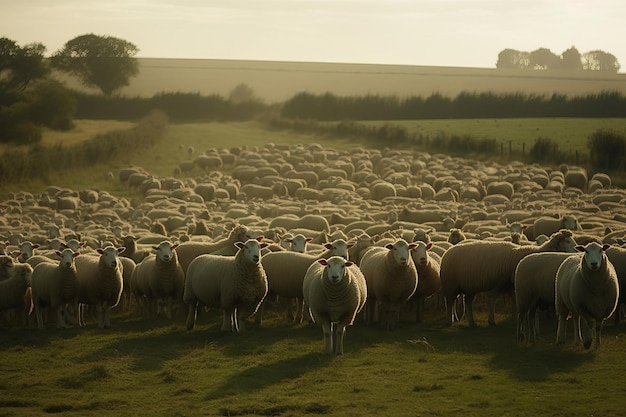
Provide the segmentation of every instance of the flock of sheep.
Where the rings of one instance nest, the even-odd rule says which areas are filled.
[[[619,323],[620,290],[626,277],[626,249],[620,247],[626,235],[626,191],[613,186],[609,175],[598,173],[589,178],[583,168],[562,166],[558,169],[519,163],[500,164],[411,151],[356,148],[342,152],[315,144],[292,146],[271,143],[257,148],[209,149],[193,158],[193,148],[171,176],[157,177],[134,165],[120,170],[117,179],[136,196],[130,199],[115,196],[104,190],[74,190],[51,186],[39,195],[19,191],[0,205],[3,214],[0,224],[4,254],[0,256],[0,309],[3,324],[44,327],[54,319],[57,328],[85,324],[95,314],[99,328],[111,326],[111,309],[139,311],[148,320],[160,315],[170,318],[179,307],[187,309],[186,327],[193,330],[199,309],[219,309],[223,311],[222,331],[240,331],[249,317],[262,324],[264,303],[281,300],[297,322],[310,320],[322,327],[326,353],[342,354],[345,328],[357,321],[392,329],[411,312],[419,323],[426,309],[445,309],[445,326],[464,318],[475,327],[473,306],[476,295],[486,295],[489,301],[489,324],[495,324],[496,300],[502,296],[515,299],[519,342],[533,343],[540,329],[537,313],[546,310],[558,317],[552,320],[557,343],[565,342],[567,318],[572,317],[575,342],[599,348],[602,322],[613,315]]]

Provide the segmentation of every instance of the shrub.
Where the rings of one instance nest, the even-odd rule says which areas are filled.
[[[541,162],[549,161],[554,159],[558,153],[558,144],[549,138],[540,137],[535,140],[535,142],[529,151],[529,155],[532,161]]]
[[[605,170],[615,170],[623,166],[626,150],[626,137],[612,129],[598,129],[589,136],[587,143],[587,147],[590,153],[590,160],[594,167]]]

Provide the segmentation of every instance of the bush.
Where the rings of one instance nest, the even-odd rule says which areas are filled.
[[[623,168],[624,160],[626,153],[626,136],[611,129],[598,129],[589,136],[587,144],[592,165],[596,168],[604,170],[615,170],[619,168]]]
[[[535,140],[535,142],[529,152],[529,155],[532,161],[541,162],[549,161],[554,160],[558,153],[558,144],[551,140],[553,139],[540,137]]]
[[[76,110],[76,100],[66,88],[59,82],[52,80],[47,80],[37,84],[27,95],[28,116],[31,121],[39,125],[47,127],[56,130],[70,130],[73,126],[73,120]]]

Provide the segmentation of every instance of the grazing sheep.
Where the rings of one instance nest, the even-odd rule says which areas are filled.
[[[222,309],[223,313],[222,331],[238,332],[240,328],[240,315],[251,316],[256,312],[267,293],[268,284],[265,272],[260,262],[260,250],[268,245],[260,238],[235,243],[238,250],[236,256],[224,256],[207,254],[199,255],[190,263],[186,276],[183,297],[184,302],[189,305],[187,320],[187,329],[191,330],[195,326],[198,305],[202,304],[210,308],[215,307]]]
[[[306,273],[303,282],[303,289],[304,299],[309,308],[310,314],[314,322],[322,326],[326,354],[344,355],[343,342],[346,326],[352,325],[357,314],[362,310],[367,298],[367,287],[364,276],[357,265],[339,256],[334,256],[327,259],[321,259],[311,264]]]
[[[176,249],[180,264],[183,269],[183,271],[186,275],[189,264],[198,256],[205,254],[210,254],[224,249],[230,252],[234,247],[236,251],[236,242],[244,242],[251,238],[251,232],[247,226],[243,225],[238,225],[232,229],[227,237],[211,243],[194,241],[189,241],[181,243]],[[225,255],[229,255],[229,253],[225,253]]]
[[[362,256],[360,266],[367,283],[368,298],[366,314],[368,323],[371,324],[374,320],[375,308],[378,308],[381,316],[380,324],[389,330],[395,326],[400,307],[413,295],[418,284],[418,273],[410,253],[417,245],[408,243],[401,238],[392,244],[388,244],[384,247],[375,246],[368,249]]]
[[[24,326],[27,321],[27,317],[30,312],[31,307],[31,303],[28,297],[29,288],[31,287],[33,268],[27,264],[15,264],[10,270],[10,274],[8,278],[0,281],[0,312],[7,311],[15,312]]]
[[[269,253],[262,257],[261,262],[267,276],[268,285],[268,289],[270,293],[283,299],[296,299],[297,310],[295,315],[292,314],[290,305],[289,313],[298,323],[302,322],[304,307],[302,290],[303,280],[309,266],[315,261],[322,258],[327,259],[333,256],[338,256],[348,259],[348,252],[350,245],[342,239],[338,240],[325,244],[325,251],[319,254],[300,253],[291,251],[275,252]],[[255,319],[256,323],[261,323],[263,306],[262,306]]]
[[[418,273],[418,283],[414,293],[410,299],[415,301],[416,315],[416,322],[420,323],[422,319],[425,299],[430,296],[438,292],[441,286],[440,277],[440,264],[429,252],[433,246],[433,242],[425,243],[420,241],[415,242],[417,246],[411,253],[415,265]]]
[[[122,264],[119,259],[119,255],[124,251],[125,247],[106,246],[108,247],[97,249],[98,256],[89,254],[77,257],[75,261],[79,285],[79,292],[78,301],[81,305],[79,309],[79,325],[85,326],[84,309],[86,305],[95,306],[97,314],[99,328],[110,328],[110,309],[118,305],[123,288],[123,279]]]
[[[175,250],[178,245],[163,240],[158,246],[153,246],[154,255],[149,256],[137,265],[131,277],[131,291],[136,298],[145,302],[145,312],[147,317],[152,318],[158,316],[162,310],[167,318],[171,318],[172,303],[181,300],[184,282],[184,274]]]
[[[56,328],[64,328],[77,322],[76,314],[78,310],[78,301],[79,285],[75,259],[81,254],[69,248],[62,250],[54,252],[60,259],[58,263],[48,262],[41,262],[34,267],[32,278],[32,298],[35,310],[37,325],[40,329],[44,327],[44,308],[56,309]],[[69,316],[68,307],[74,316]]]
[[[558,344],[563,343],[565,339],[567,317],[571,314],[574,324],[574,335],[576,346],[582,340],[585,349],[589,349],[593,341],[593,331],[595,327],[595,349],[599,348],[601,343],[601,329],[603,321],[609,317],[616,309],[619,293],[618,280],[613,266],[604,252],[611,246],[607,244],[603,245],[593,242],[585,246],[577,245],[576,250],[583,252],[582,256],[572,256],[563,261],[556,274],[555,293],[555,305],[558,316],[558,324],[556,342]]]
[[[517,310],[517,341],[531,343],[535,341],[537,334],[536,312],[538,308],[551,310],[554,306],[555,294],[555,281],[558,268],[565,259],[574,255],[570,253],[550,252],[541,252],[531,254],[523,258],[518,264],[515,271],[514,286]]]
[[[495,325],[495,298],[501,293],[509,292],[513,287],[514,272],[520,260],[531,253],[551,251],[566,252],[574,252],[576,243],[572,237],[572,232],[568,230],[561,230],[551,236],[550,240],[541,246],[527,245],[521,246],[505,241],[478,241],[464,242],[453,246],[445,252],[442,258],[440,274],[442,289],[447,305],[446,325],[451,325],[453,321],[453,311],[454,303],[459,294],[463,294],[465,298],[465,312],[470,326],[476,326],[473,314],[473,301],[476,294],[483,292],[489,292],[489,325]]]

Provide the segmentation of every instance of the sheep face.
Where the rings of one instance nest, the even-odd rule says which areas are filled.
[[[13,259],[11,256],[5,255],[0,255],[0,266],[3,270],[5,276],[9,276],[12,269],[14,265]]]
[[[392,252],[395,263],[401,266],[405,266],[408,265],[410,258],[410,251],[414,250],[418,245],[414,243],[409,244],[401,238],[393,244],[386,245],[386,248]]]
[[[334,256],[327,259],[321,259],[317,262],[326,267],[326,274],[330,283],[337,284],[341,282],[345,274],[345,268],[351,266],[353,263],[339,256]]]
[[[576,246],[576,250],[580,252],[584,252],[583,261],[589,270],[593,271],[597,271],[601,268],[602,264],[606,262],[604,258],[605,257],[604,252],[611,246],[607,244],[602,246],[596,242],[592,242],[585,246],[580,245]]]
[[[75,252],[79,252],[81,248],[85,245],[85,242],[82,242],[76,239],[70,239],[68,240],[63,245],[63,247],[72,249]]]
[[[573,253],[577,252],[576,248],[577,244],[572,235],[571,231],[562,229],[554,234],[549,238],[549,241],[556,242],[558,245],[560,250],[564,252]]]
[[[295,252],[303,253],[306,251],[307,243],[312,240],[312,238],[308,238],[301,234],[298,234],[292,238],[285,239],[286,242],[290,244],[288,249]]]
[[[97,252],[101,255],[102,259],[101,261],[106,265],[113,269],[117,268],[119,262],[118,255],[124,251],[125,247],[116,248],[112,246],[108,246],[103,249],[101,248],[97,249]]]
[[[80,254],[79,252],[75,252],[71,248],[67,248],[62,251],[55,251],[56,255],[60,257],[60,264],[64,267],[69,269],[73,267],[75,257],[79,256]]]
[[[260,260],[261,250],[266,247],[268,243],[262,242],[263,237],[262,236],[255,239],[249,239],[245,242],[238,242],[234,244],[238,249],[244,253],[242,255],[247,263],[258,264]]]
[[[25,260],[33,256],[34,252],[34,250],[40,247],[40,245],[38,244],[33,244],[32,242],[28,241],[24,241],[19,245],[19,249],[23,259]]]
[[[332,256],[339,256],[345,259],[348,259],[348,249],[349,247],[346,241],[342,239],[339,239],[332,242],[333,243],[327,243],[323,246],[330,251]]]
[[[153,246],[152,248],[156,254],[157,258],[163,262],[169,262],[174,256],[174,249],[179,245],[173,244],[167,241],[163,241],[157,246]]]
[[[566,215],[562,217],[562,226],[564,229],[575,230],[580,230],[580,228],[577,220],[574,216],[570,215]]]
[[[417,266],[425,267],[428,263],[428,255],[427,251],[431,249],[433,245],[432,242],[426,244],[423,242],[416,242],[417,244],[416,249],[412,252],[412,256]]]
[[[429,235],[433,230],[434,229],[429,229],[415,228],[413,232],[414,234],[413,239],[411,239],[415,242],[419,241],[424,242],[426,243],[431,241],[430,235]]]
[[[19,279],[25,283],[30,286],[32,277],[33,269],[29,264],[25,263],[21,263],[14,266],[11,271],[11,276],[14,278],[19,277]]]

